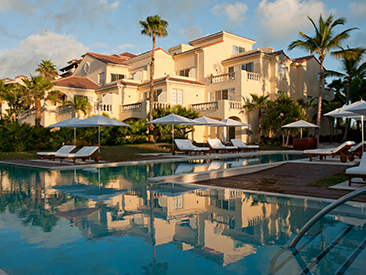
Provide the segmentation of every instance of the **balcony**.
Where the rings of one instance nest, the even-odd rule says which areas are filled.
[[[249,72],[247,72],[247,79],[250,80],[256,81],[260,81],[260,74]]]
[[[223,82],[235,80],[235,73],[233,72],[231,73],[223,74],[215,76],[212,76],[208,77],[207,82],[209,84],[211,84]]]
[[[142,107],[142,103],[140,102],[138,103],[136,103],[124,105],[120,106],[122,107],[122,112],[127,112],[140,111],[141,113]]]
[[[112,104],[106,104],[98,103],[97,106],[97,110],[99,110],[103,112],[112,112]]]
[[[192,104],[192,109],[197,112],[212,111],[218,110],[218,103],[217,101],[215,102],[211,102],[195,104]]]

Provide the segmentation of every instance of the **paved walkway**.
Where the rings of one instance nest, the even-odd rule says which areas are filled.
[[[225,187],[268,192],[305,196],[335,199],[337,199],[349,193],[351,190],[332,188],[308,186],[312,182],[335,175],[344,171],[351,166],[347,165],[335,164],[321,164],[314,162],[288,162],[279,166],[257,172],[224,178],[208,180],[196,182],[196,184]],[[353,201],[366,202],[366,195],[362,195]]]

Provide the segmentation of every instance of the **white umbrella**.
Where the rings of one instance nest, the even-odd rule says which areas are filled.
[[[174,114],[171,114],[164,117],[159,118],[145,123],[148,124],[159,124],[172,125],[172,151],[174,151],[174,126],[175,124],[186,125],[198,125],[194,121],[188,118]]]
[[[72,123],[75,123],[79,121],[81,121],[81,119],[75,117],[70,119],[69,119],[50,125],[46,127],[67,127],[74,128],[74,145],[76,145],[76,127],[74,126],[69,126],[74,124]]]
[[[229,119],[225,119],[220,122],[222,122],[226,125],[223,126],[230,127],[237,127],[246,126],[250,126],[252,125],[248,124],[238,121],[228,118]]]
[[[299,128],[301,129],[300,133],[301,133],[300,137],[302,138],[302,128],[320,128],[319,126],[302,120],[301,120],[287,124],[281,127],[284,128]]]
[[[77,121],[77,122],[70,124],[70,127],[78,127],[82,128],[93,127],[98,127],[98,147],[100,147],[100,127],[124,126],[129,126],[127,127],[131,126],[127,124],[101,115],[97,115],[92,117]]]
[[[191,125],[203,126],[220,127],[226,126],[226,124],[224,122],[214,119],[207,117],[203,116],[193,120],[196,123]],[[203,128],[203,138],[205,135],[205,131]],[[186,124],[189,125],[191,124]]]
[[[352,118],[357,120],[361,120],[362,136],[362,151],[364,151],[364,144],[363,146],[364,138],[364,117],[366,114],[366,101],[362,100],[358,101],[343,107],[337,109],[332,111],[325,114],[325,116],[340,117]]]

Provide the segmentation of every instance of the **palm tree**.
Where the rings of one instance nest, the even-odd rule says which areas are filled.
[[[36,72],[40,73],[39,74],[44,76],[45,78],[50,79],[50,78],[55,79],[58,75],[56,67],[51,61],[52,60],[41,60],[41,63],[40,63],[35,71]]]
[[[43,75],[35,76],[30,75],[30,79],[24,78],[21,80],[23,81],[25,85],[25,89],[27,93],[29,98],[35,103],[36,114],[35,115],[35,126],[38,128],[42,127],[41,126],[41,119],[42,113],[41,100],[44,99],[44,98],[46,91],[50,90],[54,85],[55,84],[51,82],[51,79],[46,79]]]
[[[242,106],[244,107],[242,108],[246,109],[247,112],[258,111],[258,127],[259,131],[258,132],[258,141],[260,144],[261,140],[260,133],[262,126],[262,119],[263,109],[265,109],[268,105],[268,100],[269,95],[265,96],[259,96],[255,94],[250,94],[252,98],[252,102]]]
[[[152,51],[152,55],[150,69],[150,80],[149,103],[149,121],[153,120],[153,114],[152,114],[154,98],[153,97],[153,89],[154,81],[153,83],[154,75],[155,50],[156,44],[156,37],[163,37],[168,35],[167,29],[168,25],[167,21],[163,20],[157,15],[153,16],[146,17],[146,21],[138,21],[142,27],[141,34],[147,35],[152,37],[153,47]],[[153,124],[149,124],[149,129],[150,141],[154,140],[153,134],[154,128]]]
[[[92,107],[90,103],[89,102],[87,97],[82,97],[74,96],[74,97],[73,101],[66,101],[65,104],[68,104],[74,107],[75,112],[78,118],[80,118],[80,112],[81,112],[85,115],[88,113],[86,112],[92,108]]]
[[[359,78],[364,76],[366,72],[366,62],[361,63],[362,56],[366,51],[366,49],[362,48],[356,48],[352,49],[349,49],[338,51],[331,54],[336,57],[341,59],[342,67],[342,71],[346,71],[343,73],[332,71],[327,71],[326,76],[336,76],[343,77],[345,82],[347,83],[346,104],[349,104],[350,100],[350,95],[351,85],[355,78]],[[349,130],[350,119],[347,119],[345,129],[344,135],[342,141],[343,143],[347,138]]]
[[[315,36],[313,37],[309,36],[302,32],[299,32],[301,38],[292,42],[288,47],[289,50],[293,50],[295,48],[301,48],[306,50],[312,54],[315,53],[319,55],[320,67],[319,80],[318,103],[317,124],[319,127],[321,123],[322,97],[323,84],[324,72],[324,66],[323,66],[325,57],[334,50],[341,49],[342,44],[349,36],[349,32],[358,28],[350,28],[340,33],[336,34],[334,32],[334,28],[339,25],[344,25],[346,21],[343,17],[333,20],[333,15],[330,15],[324,22],[322,15],[320,15],[318,24],[320,25],[318,27],[308,15],[308,18],[311,22],[315,30]],[[316,131],[316,137],[319,137],[319,131]]]

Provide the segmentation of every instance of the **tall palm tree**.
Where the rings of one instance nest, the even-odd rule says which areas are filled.
[[[56,67],[51,61],[52,60],[41,60],[41,63],[40,63],[35,71],[36,72],[48,79],[55,79],[58,75],[58,73]]]
[[[78,118],[80,118],[80,112],[81,112],[85,115],[88,113],[86,112],[92,108],[92,107],[90,103],[89,102],[87,97],[82,97],[74,96],[74,97],[73,101],[66,101],[65,104],[68,104],[74,107],[75,112]]]
[[[35,103],[36,114],[35,115],[35,126],[38,128],[42,127],[41,126],[41,119],[42,113],[41,100],[44,99],[44,98],[46,91],[50,90],[54,85],[55,84],[51,82],[51,79],[46,79],[43,75],[35,76],[30,75],[30,79],[26,78],[21,79],[25,85],[25,89],[27,93],[29,98]]]
[[[324,60],[326,56],[334,50],[341,49],[342,43],[350,36],[348,32],[358,28],[350,28],[341,32],[342,33],[334,34],[334,28],[339,25],[344,25],[346,21],[343,17],[334,20],[332,14],[324,21],[321,14],[319,18],[318,27],[314,22],[308,15],[308,18],[312,24],[315,30],[315,35],[312,37],[302,32],[299,31],[300,39],[292,42],[288,47],[289,50],[293,50],[295,48],[299,48],[304,49],[311,53],[311,54],[315,53],[319,55],[320,67],[319,79],[318,102],[317,124],[319,127],[321,123],[322,103],[322,96],[324,73]],[[316,131],[316,137],[319,137],[319,131]]]
[[[366,72],[366,62],[361,63],[363,54],[366,52],[366,48],[357,48],[351,49],[347,48],[349,49],[338,51],[331,54],[336,57],[341,59],[342,66],[341,68],[344,73],[333,71],[327,71],[326,76],[334,76],[343,77],[346,84],[347,89],[346,96],[346,104],[349,104],[350,100],[350,95],[351,85],[355,78],[363,77]],[[346,119],[346,123],[344,135],[342,141],[343,142],[346,140],[349,132],[350,124],[350,119]]]
[[[262,125],[262,119],[263,109],[267,107],[269,101],[268,99],[269,95],[265,96],[259,96],[255,94],[250,94],[252,98],[252,102],[242,106],[244,107],[242,108],[246,109],[247,112],[258,111],[258,130],[259,128],[258,135],[258,141],[260,144],[261,139],[260,137],[260,133]]]
[[[150,69],[150,81],[149,102],[149,121],[153,120],[153,114],[152,114],[154,98],[153,97],[154,73],[155,59],[156,37],[163,37],[168,35],[167,29],[168,25],[169,25],[167,21],[163,20],[157,15],[153,16],[146,17],[146,21],[138,21],[143,29],[141,30],[141,34],[147,35],[152,37],[153,47],[152,51],[152,55]],[[149,124],[149,129],[150,141],[153,141],[154,137],[153,136],[153,132],[154,128],[153,124]]]

